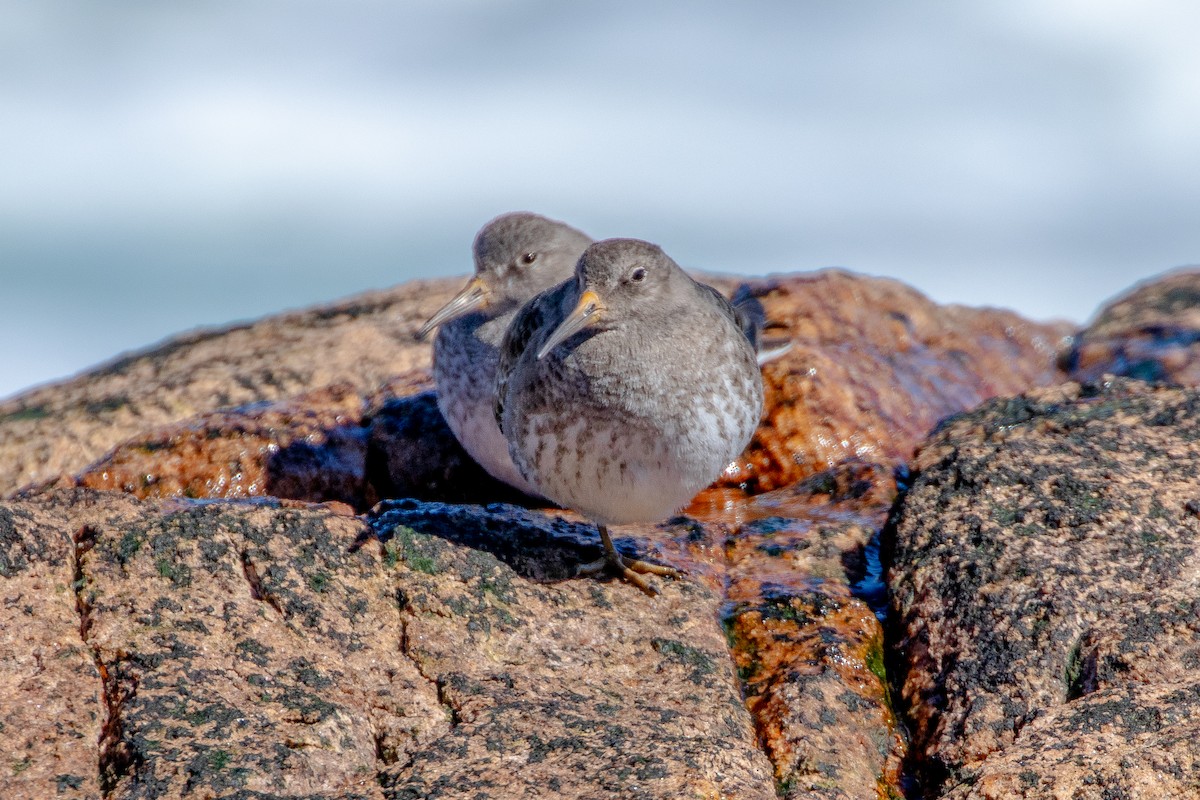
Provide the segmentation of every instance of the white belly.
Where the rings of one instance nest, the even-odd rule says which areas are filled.
[[[724,440],[718,435],[716,419],[697,418],[702,422],[678,436],[636,431],[629,428],[593,422],[590,426],[581,418],[555,432],[562,416],[542,413],[528,419],[527,435],[513,445],[513,457],[527,466],[527,474],[535,476],[538,492],[603,524],[617,524],[661,521],[681,509],[702,489],[709,485],[747,445],[757,419],[725,420],[728,425],[742,434],[734,441]]]

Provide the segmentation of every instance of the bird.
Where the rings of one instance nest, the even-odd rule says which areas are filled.
[[[580,575],[612,570],[647,593],[656,593],[644,574],[679,577],[673,568],[625,557],[614,547],[608,527],[620,524],[659,521],[675,513],[715,479],[748,444],[763,414],[763,382],[755,351],[762,318],[749,301],[736,308],[715,289],[690,277],[658,246],[638,239],[607,239],[590,245],[578,261],[572,278],[534,298],[517,313],[500,346],[494,413],[516,468],[538,494],[563,507],[575,510],[597,524],[603,557],[579,568]]]
[[[512,464],[507,443],[500,431],[493,412],[498,348],[511,321],[526,301],[569,278],[580,256],[593,240],[568,224],[529,212],[512,212],[495,217],[480,229],[473,242],[474,275],[454,298],[433,314],[417,333],[418,339],[426,339],[435,328],[433,368],[438,406],[451,431],[470,456],[494,477],[533,497],[538,494]]]

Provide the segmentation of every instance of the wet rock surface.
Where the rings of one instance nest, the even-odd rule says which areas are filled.
[[[176,497],[199,498],[226,498],[273,497],[301,499],[313,502],[338,501],[358,508],[375,499],[366,484],[367,431],[363,426],[365,399],[352,388],[344,384],[310,392],[296,398],[214,411],[146,434],[123,444],[77,475],[76,483],[87,488],[122,491],[142,499]]]
[[[428,390],[428,345],[413,345],[410,333],[453,291],[453,282],[425,284],[170,344],[61,386],[38,390],[0,408],[0,458],[12,458],[11,485],[70,470],[9,502],[32,577],[6,583],[13,630],[44,619],[47,627],[5,639],[6,683],[41,703],[38,686],[78,685],[60,724],[42,721],[11,760],[24,764],[14,797],[564,797],[845,798],[902,796],[906,743],[889,691],[877,542],[914,445],[938,419],[989,397],[1061,381],[1054,354],[1067,326],[1033,324],[1007,312],[939,306],[896,282],[830,272],[752,281],[769,315],[768,337],[789,336],[793,351],[767,366],[768,414],[744,460],[673,520],[613,530],[622,550],[685,570],[653,599],[618,581],[572,578],[574,567],[600,553],[593,528],[568,511],[539,508],[488,478],[453,441]],[[17,653],[35,647],[65,653],[49,671]],[[135,384],[145,405],[108,402]],[[48,530],[59,550],[38,550]],[[715,279],[728,294],[737,282]]]
[[[987,404],[947,423],[926,443],[914,463],[920,474],[907,496],[895,530],[891,586],[900,650],[907,665],[900,690],[913,728],[912,751],[930,797],[1197,797],[1196,678],[1200,655],[1200,498],[1194,477],[1200,467],[1200,393],[1117,379],[1099,385],[1069,384]]]
[[[1137,378],[1142,380],[1192,386],[1200,384],[1200,269],[1192,268],[1173,272],[1140,284],[1103,307],[1079,335],[1063,361],[1072,379],[1083,382],[1100,380],[1107,374]]]
[[[371,292],[319,308],[283,314],[232,327],[187,333],[137,353],[128,354],[60,383],[37,388],[0,403],[0,461],[6,468],[0,475],[0,497],[24,485],[76,473],[125,440],[217,409],[288,398],[330,385],[347,384],[363,394],[371,394],[396,375],[430,365],[430,346],[416,341],[414,334],[423,321],[457,290],[460,280],[416,281],[384,291]]]
[[[793,343],[792,351],[763,369],[768,413],[745,455],[743,471],[726,476],[725,485],[747,483],[754,492],[785,486],[851,458],[884,463],[902,463],[938,421],[950,414],[973,407],[983,400],[1061,381],[1063,376],[1055,365],[1055,355],[1074,327],[1065,323],[1035,323],[1003,310],[938,305],[911,288],[895,281],[828,270],[806,275],[791,275],[752,284],[767,313],[767,336],[787,336]]]
[[[884,660],[884,630],[871,605],[883,599],[874,548],[897,489],[890,471],[882,466],[851,461],[792,487],[759,496],[746,506],[742,523],[731,530],[725,543],[727,602],[724,616],[732,655],[762,743],[774,765],[778,790],[784,798],[864,798],[899,794],[905,746],[902,727],[892,712]]]

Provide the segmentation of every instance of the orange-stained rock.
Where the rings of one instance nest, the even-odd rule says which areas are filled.
[[[744,683],[747,705],[758,726],[759,736],[773,764],[780,793],[785,798],[827,797],[864,798],[899,794],[901,760],[904,754],[903,736],[889,706],[881,627],[873,611],[865,603],[847,596],[836,600],[832,592],[814,591],[808,594],[773,598],[731,615],[727,623],[734,659]]]
[[[1200,269],[1191,268],[1174,272],[1143,282],[1110,302],[1099,311],[1093,321],[1077,335],[1074,345],[1064,359],[1071,378],[1078,381],[1095,381],[1107,374],[1193,386],[1200,384]]]
[[[883,591],[878,560],[878,535],[897,491],[890,468],[852,460],[787,489],[761,495],[741,505],[739,522],[726,539],[726,623],[730,646],[760,738],[774,766],[778,788],[784,798],[901,797],[905,742],[888,694],[883,627],[867,600],[881,607]]]
[[[896,465],[908,458],[915,443],[943,416],[972,407],[984,398],[1058,381],[1054,349],[1067,331],[1064,325],[1038,325],[1004,311],[940,306],[897,282],[836,271],[752,281],[769,315],[772,336],[792,339],[792,351],[764,367],[767,390],[765,419],[747,452],[716,484],[760,492],[784,486],[851,458]],[[426,373],[418,370],[383,392],[393,399],[386,404],[349,384],[275,404],[254,404],[206,414],[161,428],[148,427],[80,475],[83,485],[129,491],[142,496],[232,497],[266,495],[317,500],[336,499],[363,509],[380,497],[409,496],[443,500],[518,499],[476,467],[452,438],[429,397],[412,396],[429,385]],[[170,349],[173,358],[182,358],[178,344]],[[0,447],[6,425],[0,419]],[[733,282],[716,280],[728,291]]]
[[[1056,354],[1074,327],[1065,323],[1033,323],[1009,311],[938,305],[901,282],[830,270],[810,274],[782,276],[752,283],[766,310],[770,336],[788,336],[794,344],[790,352],[764,367],[767,414],[743,460],[743,469],[724,479],[727,485],[746,484],[753,492],[781,487],[853,457],[880,463],[899,463],[909,459],[916,444],[945,416],[974,407],[984,399],[1060,382],[1064,375],[1055,365]]]
[[[215,411],[132,439],[82,471],[72,482],[89,488],[124,491],[140,498],[188,497],[192,499],[270,497],[318,502],[337,501],[362,512],[383,497],[409,497],[446,502],[530,501],[523,494],[490,477],[460,446],[438,411],[428,372],[423,370],[397,377],[369,398],[344,385],[317,390],[296,398]]]
[[[345,384],[313,391],[287,401],[266,402],[232,409],[210,412],[124,443],[76,477],[79,485],[90,488],[123,491],[140,498],[243,498],[268,496],[321,502],[335,500],[360,508],[373,502],[365,480],[367,433],[363,426],[364,398]]]

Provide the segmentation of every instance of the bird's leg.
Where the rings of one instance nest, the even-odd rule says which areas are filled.
[[[646,573],[675,578],[680,576],[679,571],[673,568],[623,556],[617,551],[605,525],[598,525],[599,532],[604,553],[599,560],[580,565],[577,569],[577,574],[594,574],[606,569],[611,569],[649,595],[655,595],[657,590],[641,575]]]

